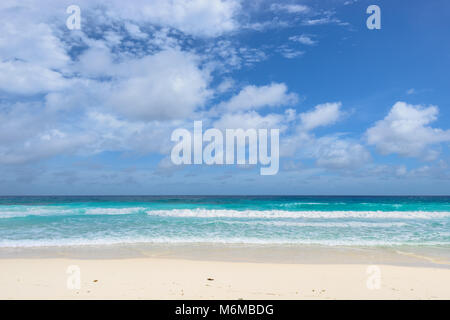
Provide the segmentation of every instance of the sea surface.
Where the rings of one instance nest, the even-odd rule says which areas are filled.
[[[0,247],[32,247],[150,243],[187,243],[300,244],[332,246],[432,246],[450,249],[450,197],[359,197],[303,196],[113,196],[81,196],[37,197],[0,197]]]

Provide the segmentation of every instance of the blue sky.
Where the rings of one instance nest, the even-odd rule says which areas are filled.
[[[449,2],[445,1],[369,1],[357,0],[291,1],[188,0],[172,1],[6,1],[0,5],[0,194],[325,194],[448,194],[450,189],[450,80]],[[260,176],[258,166],[176,166],[170,161],[171,133],[176,128],[192,129],[194,120],[202,120],[205,128],[280,128],[280,172],[273,176]],[[366,26],[367,6],[377,4],[381,10],[381,30],[369,30]],[[81,30],[68,30],[66,8],[73,3],[81,8]]]

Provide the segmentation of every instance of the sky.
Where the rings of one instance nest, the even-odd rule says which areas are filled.
[[[303,0],[293,1],[193,0],[105,1],[101,0],[19,1],[2,0],[0,4],[0,195],[95,195],[226,194],[337,195],[448,195],[450,188],[450,17],[450,2],[443,0],[427,1]],[[280,129],[280,169],[277,175],[263,176],[256,165],[174,165],[169,157],[174,144],[170,136],[177,127],[192,130],[194,121],[202,120],[204,128]],[[366,24],[368,5],[379,5],[381,14],[381,29],[369,29]],[[72,4],[80,8],[80,29],[68,28],[66,22],[73,12],[66,9]]]

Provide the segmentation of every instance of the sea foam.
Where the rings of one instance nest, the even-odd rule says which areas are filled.
[[[400,219],[429,219],[450,217],[450,212],[438,212],[416,211],[295,211],[273,210],[231,210],[199,209],[174,209],[170,210],[150,210],[145,212],[150,215],[173,217],[181,217],[185,218],[189,217],[208,218],[220,217],[227,218],[287,218],[360,218],[387,219],[391,218]]]

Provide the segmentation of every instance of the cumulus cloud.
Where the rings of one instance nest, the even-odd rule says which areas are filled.
[[[305,130],[311,130],[320,126],[324,126],[328,125],[333,124],[339,120],[342,115],[341,106],[341,102],[334,102],[332,103],[327,103],[318,105],[311,111],[300,114],[301,124],[301,128]]]
[[[105,1],[104,4],[108,8],[107,13],[113,18],[121,17],[120,18],[133,20],[140,23],[153,23],[158,25],[171,27],[179,30],[184,33],[196,36],[205,37],[209,37],[218,36],[228,32],[234,31],[239,25],[235,17],[240,7],[240,2],[237,0],[165,0],[155,0],[149,1],[141,0],[130,2],[124,7],[123,1],[115,1]]]
[[[54,90],[58,90],[67,85],[67,80],[63,77],[62,73],[70,61],[70,57],[67,55],[64,43],[58,37],[58,32],[53,29],[48,23],[34,20],[35,18],[32,13],[26,10],[16,3],[5,2],[0,8],[0,12],[2,21],[0,25],[0,90],[17,94],[34,94]]]
[[[5,130],[15,130],[0,140],[0,164],[20,164],[43,159],[63,154],[72,154],[81,147],[88,145],[91,141],[91,137],[84,132],[77,132],[69,134],[61,130],[50,125],[50,121],[46,121],[45,116],[41,115],[35,116],[28,114],[7,120],[9,121],[0,132],[1,134]],[[38,119],[42,123],[35,123]],[[3,120],[1,116],[0,120]]]
[[[288,109],[285,113],[279,114],[268,114],[263,116],[254,111],[247,112],[229,113],[223,115],[217,120],[213,123],[213,127],[220,129],[236,129],[240,128],[245,129],[258,129],[263,128],[270,129],[274,129],[279,128],[282,132],[287,126],[288,122],[292,121],[294,117],[293,116],[294,110]]]
[[[229,78],[226,78],[217,86],[216,90],[218,93],[222,93],[227,92],[233,88],[235,84],[235,82],[233,79]]]
[[[165,50],[151,56],[147,56],[141,59],[129,61],[118,68],[118,73],[123,75],[123,79],[113,86],[113,91],[109,100],[110,104],[123,114],[136,119],[150,120],[157,119],[172,119],[188,117],[198,108],[202,106],[211,93],[208,88],[209,80],[209,73],[200,69],[194,55],[177,50]]]
[[[218,35],[230,31],[235,27],[234,10],[239,3],[235,1],[161,1],[145,2],[151,6],[161,6],[162,10],[155,10],[160,16],[147,12],[152,18],[147,20],[136,10],[140,7],[134,2],[118,8],[117,3],[97,1],[94,8],[91,2],[81,2],[83,22],[90,21],[81,30],[67,33],[65,29],[65,4],[61,2],[53,9],[53,3],[44,0],[38,4],[30,0],[19,3],[11,1],[1,2],[0,9],[3,22],[0,27],[0,88],[3,97],[15,102],[9,105],[2,101],[0,105],[0,164],[16,164],[36,161],[62,154],[79,155],[90,155],[106,151],[167,153],[171,145],[169,141],[171,130],[182,123],[175,124],[170,120],[187,118],[205,103],[212,93],[209,86],[211,80],[210,71],[201,67],[202,62],[198,54],[181,50],[168,36],[171,28],[199,37]],[[173,15],[174,20],[165,21],[163,15]],[[18,103],[23,99],[34,99],[33,103]],[[151,50],[141,49],[144,41],[148,41],[145,45]],[[149,30],[153,31],[151,35],[147,36]],[[160,25],[159,29],[152,24]]]
[[[304,131],[300,131],[283,139],[280,148],[280,155],[288,158],[307,159],[311,159],[315,161],[316,166],[332,170],[354,169],[362,167],[371,161],[371,155],[364,145],[353,139],[343,137],[340,135],[326,135],[321,137],[317,137],[309,132]]]
[[[18,94],[33,94],[50,91],[59,90],[67,86],[69,81],[62,76],[59,72],[56,72],[38,65],[20,61],[11,61],[1,62],[0,60],[0,90]]]
[[[87,114],[82,126],[81,130],[87,133],[94,138],[89,148],[85,148],[86,152],[97,153],[104,151],[123,151],[139,153],[139,154],[152,153],[167,154],[170,150],[171,145],[170,138],[171,133],[174,128],[185,125],[184,123],[176,123],[168,121],[153,121],[149,122],[143,121],[131,121],[123,119],[111,114],[92,111]]]
[[[313,134],[312,130],[321,126],[328,126],[332,125],[341,119],[344,113],[341,109],[342,104],[338,102],[318,104],[313,110],[298,114],[300,121],[295,132],[283,139],[280,151],[281,155],[287,157],[293,157],[301,159],[313,159],[318,167],[334,170],[350,169],[364,166],[371,161],[371,155],[364,145],[354,139],[347,138],[341,134],[329,134],[319,137]]]
[[[139,30],[142,24],[151,24],[163,27],[168,27],[179,31],[187,35],[199,37],[216,37],[234,31],[240,26],[237,16],[241,7],[240,0],[154,0],[150,1],[144,0],[136,0],[125,3],[120,0],[77,0],[76,4],[82,9],[82,15],[87,16],[98,22],[112,25],[118,21],[127,21],[127,29],[133,37],[146,37]],[[72,2],[68,0],[62,0],[57,2],[50,0],[42,0],[38,2],[31,0],[24,0],[20,2],[9,0],[3,0],[0,5],[0,9],[32,10],[32,14],[47,18],[61,15]]]
[[[370,154],[365,147],[358,143],[350,140],[341,139],[335,136],[325,136],[314,141],[315,146],[312,149],[312,153],[318,166],[336,169],[351,168],[359,167],[365,164],[371,160]]]
[[[228,111],[251,110],[267,107],[276,107],[297,104],[298,96],[294,93],[289,93],[287,86],[283,83],[271,83],[270,85],[260,86],[249,85],[245,87],[236,95],[226,102],[221,104],[220,107]]]
[[[170,136],[172,129],[186,124],[179,123],[154,121],[149,122],[125,120],[111,114],[94,111],[88,111],[77,118],[77,123],[69,123],[60,121],[55,115],[49,114],[42,110],[37,113],[33,111],[40,107],[31,103],[31,105],[14,105],[8,113],[0,114],[0,121],[5,124],[0,127],[0,164],[18,164],[34,162],[59,155],[66,155],[89,156],[107,151],[136,153],[141,154],[152,153],[167,154],[171,148]]]
[[[450,141],[450,130],[444,130],[429,126],[430,123],[434,122],[437,118],[439,111],[436,106],[429,106],[413,105],[402,102],[396,102],[387,115],[383,120],[376,122],[374,126],[368,129],[366,133],[367,141],[369,145],[374,145],[379,152],[384,155],[396,153],[403,156],[414,157],[422,157],[430,159],[434,159],[437,155],[437,151],[430,148],[433,145]]]
[[[125,23],[125,27],[127,31],[133,38],[140,39],[144,39],[148,37],[149,36],[145,33],[143,33],[138,25],[131,23],[127,22],[129,23]]]
[[[78,58],[76,66],[76,70],[84,76],[87,77],[100,77],[111,76],[113,72],[115,67],[113,64],[113,56],[109,49],[102,42],[97,42],[96,45],[92,46],[83,52]]]
[[[65,50],[64,43],[57,37],[57,33],[48,23],[33,21],[33,17],[30,12],[17,10],[1,10],[2,23],[0,25],[0,56],[3,61],[12,61],[17,60],[25,62],[33,62],[37,64],[42,68],[53,69],[64,67],[70,60]]]

